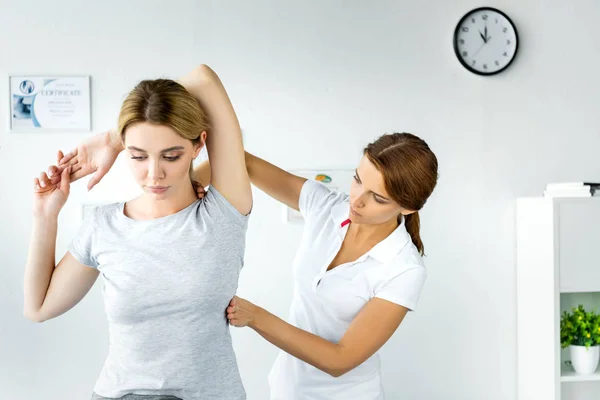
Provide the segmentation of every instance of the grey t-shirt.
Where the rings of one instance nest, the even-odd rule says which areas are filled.
[[[226,316],[227,304],[236,293],[239,275],[243,262],[248,216],[242,216],[216,189],[210,187],[203,199],[172,215],[152,220],[133,220],[123,214],[124,202],[96,207],[86,217],[69,250],[79,262],[99,270],[103,279],[103,293],[109,329],[109,353],[94,390],[100,396],[117,398],[129,393],[152,395],[172,395],[187,400],[238,400],[247,398],[239,374]]]

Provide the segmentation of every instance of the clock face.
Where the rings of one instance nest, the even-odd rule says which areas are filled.
[[[518,37],[516,29],[510,19],[501,11],[487,7],[473,10],[464,16],[457,25],[454,35],[454,47],[455,53],[462,65],[472,72],[482,75],[490,75],[498,73],[508,67],[516,55],[518,47]]]

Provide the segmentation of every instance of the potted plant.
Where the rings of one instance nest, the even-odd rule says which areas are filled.
[[[571,364],[576,372],[582,374],[590,374],[596,371],[600,357],[600,315],[592,311],[587,312],[581,304],[570,312],[565,311],[562,316],[560,326],[561,344],[562,348],[569,347],[569,351],[571,359]]]

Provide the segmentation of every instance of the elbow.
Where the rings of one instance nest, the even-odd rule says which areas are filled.
[[[195,78],[200,82],[207,82],[215,79],[216,73],[207,65],[206,64],[202,64],[193,69],[193,73]]]
[[[34,310],[29,310],[25,309],[23,312],[23,316],[27,319],[33,322],[40,323],[44,322],[45,320],[42,316],[40,312],[32,311]]]
[[[331,376],[335,378],[338,378],[344,375],[351,370],[353,369],[351,368],[346,368],[340,367],[342,368],[333,368],[326,371],[325,372],[329,374]]]
[[[326,371],[329,375],[335,378],[338,378],[345,374],[344,373],[344,372],[340,370],[330,370]]]
[[[337,357],[333,358],[327,367],[322,370],[334,378],[338,378],[344,375],[353,369],[357,366],[351,361],[341,355]]]

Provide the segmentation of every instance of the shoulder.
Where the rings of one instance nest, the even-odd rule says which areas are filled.
[[[395,279],[403,275],[408,279],[423,280],[427,277],[427,269],[421,256],[415,246],[410,241],[398,255],[384,265],[382,270],[381,279],[384,281],[381,283],[386,283]]]
[[[335,205],[345,202],[348,198],[348,195],[342,192],[339,192],[332,189],[319,182],[312,180],[307,180],[304,183],[300,193],[299,204],[300,211],[306,218],[320,214],[328,214]]]
[[[229,222],[242,227],[246,228],[250,214],[245,215],[241,213],[226,199],[224,195],[213,186],[209,186],[203,199],[196,204],[196,209],[198,213],[205,213],[203,220],[210,222],[217,222],[221,223],[225,222]]]
[[[423,263],[410,264],[405,260],[397,259],[385,265],[385,271],[379,274],[378,278],[374,287],[374,297],[380,298],[397,304],[405,307],[412,311],[416,310],[419,299],[427,278],[427,271]]]

